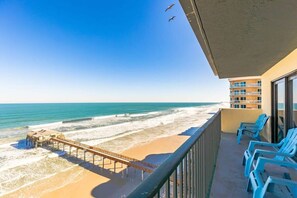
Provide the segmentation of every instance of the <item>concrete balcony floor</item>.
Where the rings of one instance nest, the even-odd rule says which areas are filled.
[[[242,159],[244,151],[247,149],[250,139],[247,137],[243,137],[240,146],[236,141],[236,134],[222,133],[221,137],[221,141],[218,155],[216,167],[211,190],[210,197],[215,198],[219,197],[226,198],[234,198],[238,197],[243,198],[252,198],[252,193],[247,192],[246,190],[248,179],[244,177],[243,172],[244,174],[244,166],[242,166]],[[272,198],[279,197],[270,193],[267,193],[266,197]]]

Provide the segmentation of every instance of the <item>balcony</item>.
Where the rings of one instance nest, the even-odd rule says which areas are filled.
[[[261,86],[261,84],[259,83],[249,83],[247,84],[240,84],[234,85],[236,84],[231,85],[230,88],[241,88],[252,87],[256,87],[260,88]]]
[[[245,95],[243,96],[247,95],[251,95],[260,96],[261,94],[261,92],[234,92],[229,94],[231,95],[229,96],[236,96]]]
[[[172,155],[151,175],[134,190],[128,197],[131,198],[157,197],[243,197],[252,197],[252,193],[246,192],[247,179],[243,175],[244,167],[241,165],[243,153],[247,147],[250,139],[245,137],[239,146],[236,142],[236,131],[241,121],[247,122],[251,122],[257,119],[258,115],[262,113],[262,110],[225,109],[217,113],[206,123]]]
[[[230,100],[231,103],[242,104],[261,104],[261,100]]]

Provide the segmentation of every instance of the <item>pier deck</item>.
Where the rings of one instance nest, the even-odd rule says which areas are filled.
[[[128,168],[131,167],[138,170],[142,170],[142,180],[144,177],[144,173],[152,173],[157,166],[155,165],[126,156],[113,152],[102,149],[98,147],[92,146],[75,141],[71,140],[65,138],[63,134],[55,131],[47,130],[42,130],[36,131],[29,132],[26,139],[27,145],[36,147],[40,146],[51,145],[56,148],[60,150],[60,145],[62,145],[62,150],[68,152],[69,155],[73,154],[72,150],[76,151],[76,157],[78,157],[79,150],[83,151],[83,160],[86,161],[87,152],[88,153],[92,154],[93,160],[93,164],[95,164],[95,156],[99,156],[102,161],[102,168],[104,168],[105,163],[105,159],[109,159],[111,164],[113,160],[114,167],[114,171],[116,173],[117,163],[123,165],[127,166],[126,170],[126,174],[128,174]],[[67,150],[65,149],[66,145],[68,148]]]
[[[93,159],[96,155],[97,156],[103,157],[103,162],[105,158],[114,161],[115,164],[118,163],[124,164],[128,166],[128,167],[132,167],[136,169],[141,170],[148,173],[152,173],[153,171],[157,166],[152,164],[135,159],[119,154],[99,148],[80,143],[72,140],[56,138],[52,138],[51,137],[50,142],[55,145],[56,144],[62,144],[65,151],[65,146],[66,144],[69,148],[69,152],[71,152],[71,149],[75,147],[76,151],[80,150],[84,150],[84,156],[86,152],[93,154]]]

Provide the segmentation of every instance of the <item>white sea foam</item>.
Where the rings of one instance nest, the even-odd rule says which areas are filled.
[[[43,124],[28,126],[30,130],[31,129],[36,129],[43,128],[54,127],[64,124],[61,122],[54,122],[52,123]]]
[[[99,145],[118,138],[124,138],[129,136],[129,145],[123,145],[118,149],[126,149],[142,141],[149,141],[153,139],[181,133],[189,127],[199,127],[211,117],[212,113],[216,112],[219,108],[228,106],[225,104],[216,104],[208,106],[177,108],[173,110],[147,113],[140,114],[103,116],[96,117],[92,120],[88,120],[79,122],[67,123],[58,122],[40,125],[30,126],[30,129],[47,128],[58,130],[64,133],[67,138],[75,140],[92,145]],[[60,152],[52,153],[44,148],[30,149],[25,149],[24,142],[14,143],[0,145],[0,196],[5,193],[13,191],[29,183],[33,183],[41,179],[49,177],[57,172],[73,166],[73,163],[66,161],[58,156],[64,156],[65,152]],[[142,138],[141,133],[145,130],[161,126],[172,126],[167,129],[163,129],[152,134],[145,132]],[[135,134],[142,139],[133,138]],[[109,148],[115,152],[117,148]],[[177,122],[177,125],[172,125]]]

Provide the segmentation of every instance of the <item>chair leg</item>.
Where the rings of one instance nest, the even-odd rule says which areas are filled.
[[[237,143],[240,144],[241,138],[243,134],[242,130],[238,130]]]
[[[251,171],[251,167],[253,162],[251,157],[247,159],[246,162],[244,171],[244,175],[245,177],[249,177],[250,171]]]
[[[251,192],[252,191],[251,187],[251,183],[250,178],[248,179],[247,190],[246,188],[247,192]]]
[[[245,166],[246,164],[246,160],[245,155],[243,156],[242,165]]]
[[[255,189],[253,194],[253,198],[263,198],[264,196],[264,192],[263,194],[262,188],[258,188],[256,189]]]

